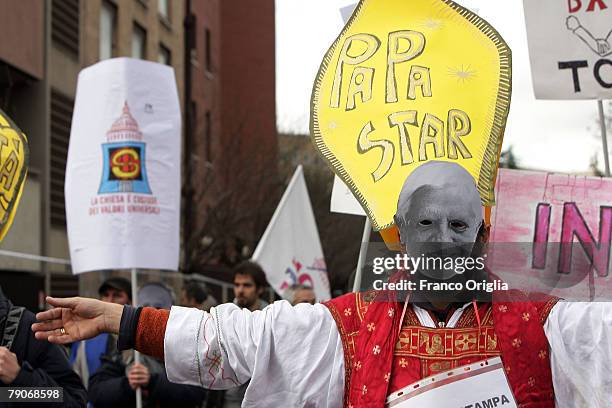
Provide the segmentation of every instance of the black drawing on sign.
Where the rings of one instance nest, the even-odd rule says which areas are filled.
[[[612,54],[612,28],[605,38],[595,38],[591,32],[582,26],[579,20],[574,16],[569,16],[566,20],[566,26],[571,31],[579,38],[595,53],[602,57]]]

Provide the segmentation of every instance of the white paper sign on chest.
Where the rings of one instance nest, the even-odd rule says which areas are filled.
[[[414,408],[425,407],[448,408],[478,408],[491,407],[516,408],[517,406],[504,371],[501,358],[497,357],[461,367],[423,379],[391,394],[387,400],[387,408]]]

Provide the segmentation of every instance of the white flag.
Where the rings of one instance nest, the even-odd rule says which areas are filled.
[[[285,290],[293,284],[302,284],[312,286],[318,302],[330,299],[330,289],[326,266],[317,228],[304,177],[301,164],[296,170],[274,214],[253,255],[253,260],[261,265],[266,274],[268,281],[278,294],[282,296]]]
[[[105,269],[141,268],[174,270],[178,268],[179,248],[181,145],[181,115],[173,68],[158,63],[126,58],[118,58],[101,62],[85,69],[79,74],[66,171],[65,190],[68,235],[73,272],[77,273]]]

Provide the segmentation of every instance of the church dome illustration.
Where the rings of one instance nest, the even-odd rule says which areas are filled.
[[[107,143],[102,143],[102,155],[103,171],[99,194],[112,193],[129,193],[152,194],[148,181],[146,169],[146,144],[143,140],[143,135],[136,120],[132,115],[127,100],[123,106],[121,115],[113,122],[106,134]]]
[[[137,122],[131,113],[127,101],[125,101],[121,116],[115,120],[111,127],[106,134],[108,141],[125,140],[142,140],[143,136],[140,130]]]

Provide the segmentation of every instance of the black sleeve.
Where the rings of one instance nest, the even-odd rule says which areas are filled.
[[[89,385],[88,392],[89,400],[96,408],[129,406],[130,407],[135,406],[135,392],[130,386],[125,371],[125,366],[120,361],[121,356],[118,352],[110,356],[106,355],[102,357],[102,364],[95,374],[89,378]]]
[[[162,373],[152,375],[149,384],[150,399],[162,405],[169,404],[177,404],[182,407],[193,406],[199,406],[204,400],[207,394],[204,388],[194,386],[177,384],[169,382],[164,369]]]
[[[30,328],[35,321],[34,314],[26,310],[22,316],[12,350],[17,355],[21,369],[15,381],[10,385],[24,387],[63,387],[63,400],[62,407],[85,407],[87,394],[79,376],[70,367],[67,355],[61,347],[44,341],[36,340]]]
[[[142,307],[135,308],[125,304],[120,322],[119,336],[117,342],[117,347],[120,351],[134,348],[138,322]]]

